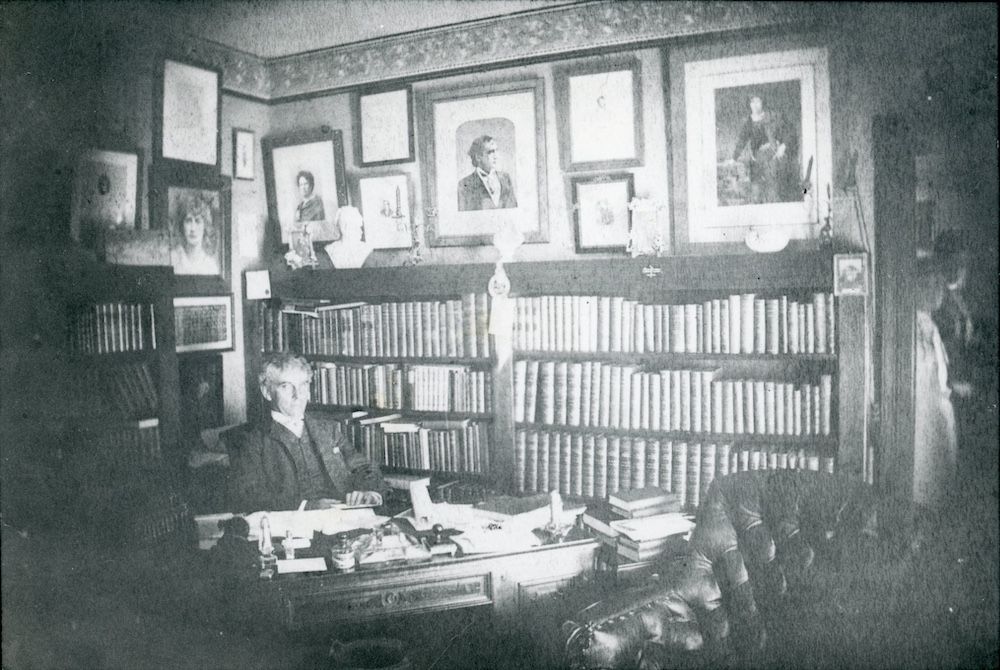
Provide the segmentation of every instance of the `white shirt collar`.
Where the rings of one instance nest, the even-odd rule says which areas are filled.
[[[304,419],[296,419],[288,416],[276,411],[272,410],[271,415],[273,420],[286,428],[298,438],[301,438],[304,430]]]

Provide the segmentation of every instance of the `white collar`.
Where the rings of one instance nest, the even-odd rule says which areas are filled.
[[[273,420],[286,428],[298,438],[301,438],[304,430],[304,419],[296,419],[288,416],[276,411],[272,410],[271,415]]]

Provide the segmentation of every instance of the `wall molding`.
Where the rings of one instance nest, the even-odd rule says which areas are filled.
[[[661,42],[668,39],[802,23],[817,19],[818,6],[810,3],[762,2],[630,2],[599,0],[429,29],[270,59],[265,59],[207,40],[190,37],[182,39],[184,51],[222,70],[224,91],[271,103],[354,88],[391,80],[430,78],[463,71],[485,70],[527,61]]]

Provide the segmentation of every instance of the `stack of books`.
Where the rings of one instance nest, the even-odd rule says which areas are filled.
[[[610,527],[618,533],[617,540],[618,555],[634,561],[644,561],[666,554],[678,553],[683,551],[690,533],[695,524],[691,518],[678,512],[671,512],[663,514],[631,519],[624,519],[610,522]]]
[[[682,512],[684,501],[678,493],[668,492],[661,488],[653,486],[643,487],[615,492],[608,495],[608,503],[611,510],[622,518],[628,519],[645,517],[672,512]]]
[[[678,496],[654,487],[629,491],[623,491],[610,495],[608,500],[589,506],[582,517],[583,523],[596,539],[615,550],[621,558],[634,561],[643,561],[667,554],[675,554],[683,551],[694,522],[690,516],[681,513],[682,502]]]

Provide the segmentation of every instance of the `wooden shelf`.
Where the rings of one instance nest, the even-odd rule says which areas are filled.
[[[667,440],[687,442],[726,444],[767,444],[809,447],[821,449],[834,449],[838,441],[836,435],[776,435],[751,433],[720,433],[677,431],[657,431],[636,429],[582,426],[570,426],[558,424],[530,423],[516,423],[514,427],[518,430],[530,430],[550,432],[563,432]]]
[[[411,365],[464,365],[480,367],[491,367],[495,364],[493,358],[450,357],[408,356],[404,357],[398,356],[357,356],[305,354],[306,358],[312,361],[325,362],[364,363],[397,363]]]
[[[470,420],[481,422],[492,422],[495,416],[491,413],[455,412],[429,411],[405,409],[380,408],[368,406],[354,405],[337,405],[314,402],[310,404],[310,408],[333,412],[366,411],[374,415],[383,414],[402,414],[406,418],[418,421],[422,419],[429,420],[451,420],[455,421]]]

